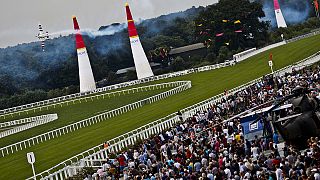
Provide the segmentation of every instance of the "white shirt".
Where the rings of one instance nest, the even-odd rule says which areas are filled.
[[[248,172],[247,172],[244,177],[243,179],[245,180],[249,180],[251,176],[252,175]]]
[[[128,167],[131,168],[135,168],[135,163],[132,161],[128,163]]]
[[[228,136],[228,129],[223,129],[223,133],[227,136]]]
[[[175,162],[174,165],[175,167],[179,169],[180,167],[180,163],[179,162]]]
[[[208,173],[207,176],[207,178],[211,179],[209,180],[214,180],[214,177],[212,173]]]
[[[245,165],[243,164],[244,165],[240,165],[240,172],[244,172],[245,170]]]
[[[208,160],[205,158],[203,158],[201,162],[203,166],[205,166],[206,168]]]
[[[165,140],[162,134],[159,135],[159,136],[162,142],[163,141]]]
[[[251,151],[253,155],[254,158],[255,156],[255,159],[258,155],[258,148],[256,147],[251,147]]]
[[[277,180],[283,180],[282,172],[283,171],[279,168],[275,171]]]
[[[231,173],[230,169],[226,168],[224,171],[227,176],[228,179],[232,178],[231,177]]]
[[[139,157],[139,152],[135,151],[133,155],[135,160],[136,159]]]

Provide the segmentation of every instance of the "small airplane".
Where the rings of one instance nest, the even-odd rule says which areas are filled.
[[[49,39],[49,33],[47,32],[44,33],[43,29],[41,24],[39,22],[38,26],[39,28],[39,32],[37,36],[36,36],[41,42],[42,51],[45,51],[45,41]]]

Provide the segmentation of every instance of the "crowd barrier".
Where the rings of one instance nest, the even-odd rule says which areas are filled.
[[[40,111],[43,109],[55,108],[56,106],[60,107],[71,104],[74,104],[78,102],[80,103],[84,101],[86,102],[88,101],[92,101],[95,99],[103,98],[104,100],[107,96],[108,98],[127,94],[135,93],[162,88],[171,87],[172,85],[175,86],[175,83],[172,83],[168,82],[170,83],[165,83],[152,85],[144,86],[117,91],[106,93],[99,94],[91,96],[87,96],[69,100],[67,100],[51,104],[50,103],[46,105],[40,106],[36,106],[32,108],[28,108],[23,110],[12,112],[6,114],[0,115],[0,117],[2,117],[5,119],[6,116],[11,116],[15,114],[19,114],[31,111],[35,112],[36,111]]]
[[[295,42],[296,41],[306,38],[314,36],[320,34],[320,30],[318,29],[314,31],[307,34],[306,34],[292,38],[293,39],[286,40],[287,43]]]
[[[57,104],[61,105],[60,104],[68,100],[75,99],[73,100],[78,102],[79,98],[85,97],[90,99],[95,94],[127,87],[146,83],[158,80],[161,80],[176,77],[182,76],[193,73],[212,70],[229,66],[231,64],[227,63],[221,63],[219,64],[211,65],[202,67],[185,70],[177,72],[170,73],[146,78],[122,83],[100,88],[94,91],[85,93],[78,93],[46,100],[28,104],[0,110],[0,117],[5,117],[5,115],[11,115],[14,113],[19,113],[30,110],[31,109],[38,108],[42,108],[50,106],[53,106]]]
[[[77,174],[83,167],[90,166],[94,165],[94,162],[98,160],[102,160],[107,158],[109,152],[117,152],[146,138],[148,138],[161,132],[162,131],[173,127],[176,123],[181,121],[177,114],[174,113],[158,120],[145,125],[139,128],[107,141],[110,146],[106,149],[103,148],[103,143],[68,159],[45,171],[41,173],[37,174],[37,178],[44,179],[56,180],[65,179],[73,176]],[[222,93],[213,97],[198,103],[181,110],[183,114],[182,119],[184,120],[189,117],[200,111],[204,111],[211,107],[214,104],[221,102],[222,99],[227,96],[223,93]],[[284,73],[291,72],[293,67],[298,66],[305,62],[311,61],[316,62],[320,61],[320,57],[319,52],[311,56],[291,65],[285,67],[281,69],[274,72],[274,75],[283,75]],[[261,77],[244,84],[240,86],[234,88],[228,91],[228,95],[232,95],[249,87],[261,81],[262,77]],[[31,180],[32,178],[27,179]]]
[[[58,119],[58,115],[56,114],[46,114],[48,115],[44,115],[27,118],[12,121],[8,122],[0,123],[0,129],[6,128],[14,126],[13,128],[5,131],[0,132],[0,138],[1,138],[17,133],[34,127],[51,122]]]
[[[80,121],[60,128],[47,132],[25,140],[0,148],[0,156],[4,157],[5,156],[27,148],[48,140],[61,136],[70,132],[73,132],[77,130],[100,122],[119,115],[127,112],[141,107],[147,104],[151,104],[152,103],[168,97],[175,94],[179,93],[192,87],[191,81],[178,81],[174,82],[158,84],[157,86],[162,87],[176,87],[169,90],[153,96],[144,99],[112,110]],[[147,87],[156,87],[155,85]]]

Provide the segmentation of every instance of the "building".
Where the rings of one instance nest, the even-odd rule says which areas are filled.
[[[125,76],[126,73],[130,71],[136,71],[136,69],[133,65],[133,67],[123,68],[125,69],[119,69],[116,73],[117,76]],[[157,69],[161,67],[161,64],[159,63],[150,62],[150,67],[151,65],[152,69]]]
[[[185,59],[187,59],[193,56],[197,55],[204,58],[207,54],[207,50],[206,46],[202,43],[197,43],[195,44],[189,45],[177,48],[171,49],[169,53],[169,57],[171,61],[172,60],[177,57],[179,56]]]

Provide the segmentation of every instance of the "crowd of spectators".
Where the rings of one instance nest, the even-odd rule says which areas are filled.
[[[240,122],[237,118],[227,122],[225,120],[237,114],[272,100],[276,100],[291,93],[293,88],[297,87],[298,85],[315,89],[319,89],[320,75],[320,67],[310,69],[305,69],[301,71],[275,78],[268,76],[264,77],[262,81],[234,94],[229,94],[226,89],[225,96],[219,103],[214,104],[206,111],[202,112],[198,112],[193,116],[183,120],[174,127],[163,132],[148,139],[143,140],[138,144],[123,151],[118,153],[110,152],[109,157],[97,171],[96,173],[87,177],[87,179],[133,179],[142,180],[193,179],[208,180],[231,179],[239,180],[260,179],[274,180],[297,179],[311,179],[320,180],[320,141],[318,137],[312,138],[308,140],[309,148],[302,151],[295,149],[284,142],[282,148],[278,148],[278,138],[268,139],[261,137],[256,137],[252,140],[248,141],[244,137]],[[320,94],[315,90],[308,95],[310,96],[317,96]]]

